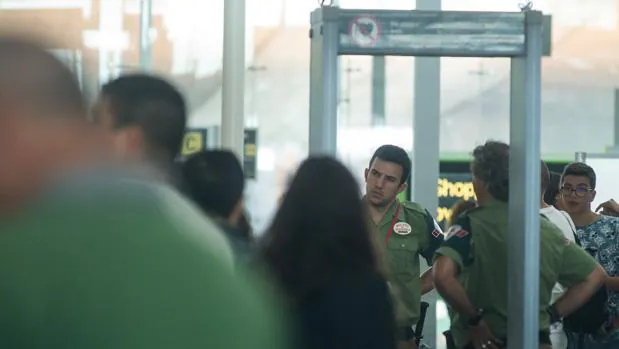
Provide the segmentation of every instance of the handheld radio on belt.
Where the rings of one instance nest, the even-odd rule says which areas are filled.
[[[421,302],[420,309],[420,317],[415,327],[414,340],[418,347],[419,347],[421,340],[423,337],[423,330],[426,317],[428,308],[429,308],[429,303],[425,302]]]

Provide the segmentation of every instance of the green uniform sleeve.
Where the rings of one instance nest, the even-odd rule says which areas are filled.
[[[473,262],[473,258],[471,248],[471,228],[470,219],[467,215],[459,217],[455,224],[450,227],[446,234],[445,240],[436,252],[435,256],[444,256],[449,258],[455,262],[461,270],[467,267]]]
[[[427,228],[427,233],[428,243],[425,247],[421,252],[421,256],[425,258],[428,264],[432,264],[432,259],[436,251],[440,247],[444,240],[444,235],[441,228],[431,214],[426,210],[425,215],[426,224]]]
[[[566,245],[563,251],[560,271],[558,277],[558,282],[567,287],[577,284],[585,280],[594,270],[597,264],[593,257],[592,257],[578,245],[566,239],[565,242]]]

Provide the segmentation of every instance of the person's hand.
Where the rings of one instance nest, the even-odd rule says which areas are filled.
[[[492,334],[489,328],[483,319],[478,325],[473,327],[469,327],[471,342],[475,349],[498,349],[503,347],[503,343]]]
[[[613,199],[611,199],[601,204],[597,207],[595,211],[600,213],[604,215],[617,216],[619,216],[619,204]]]

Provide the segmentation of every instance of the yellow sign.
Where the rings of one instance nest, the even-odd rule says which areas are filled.
[[[182,156],[187,156],[201,151],[205,148],[205,144],[204,133],[199,131],[190,131],[185,133],[184,137],[183,142],[181,153]]]
[[[446,178],[440,178],[438,181],[438,190],[437,195],[439,198],[446,197],[456,198],[466,200],[475,199],[475,194],[472,182],[470,181],[457,181],[453,182]]]
[[[467,175],[443,176],[438,181],[438,188],[437,195],[439,199],[439,206],[437,211],[436,220],[440,223],[450,219],[452,215],[452,211],[451,207],[459,200],[463,200],[467,201],[476,199],[472,182],[463,178]]]
[[[245,156],[248,157],[252,158],[256,156],[256,145],[254,144],[246,144],[245,147]]]

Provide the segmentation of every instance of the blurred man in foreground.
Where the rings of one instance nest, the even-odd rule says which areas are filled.
[[[6,208],[15,213],[3,221],[0,245],[0,347],[5,348],[266,348],[282,348],[282,334],[276,318],[261,293],[241,272],[232,273],[230,246],[217,228],[201,214],[199,210],[166,186],[152,184],[136,176],[127,175],[107,165],[108,143],[99,129],[85,120],[86,108],[76,81],[70,72],[39,44],[12,38],[0,37],[0,160],[0,188]]]

